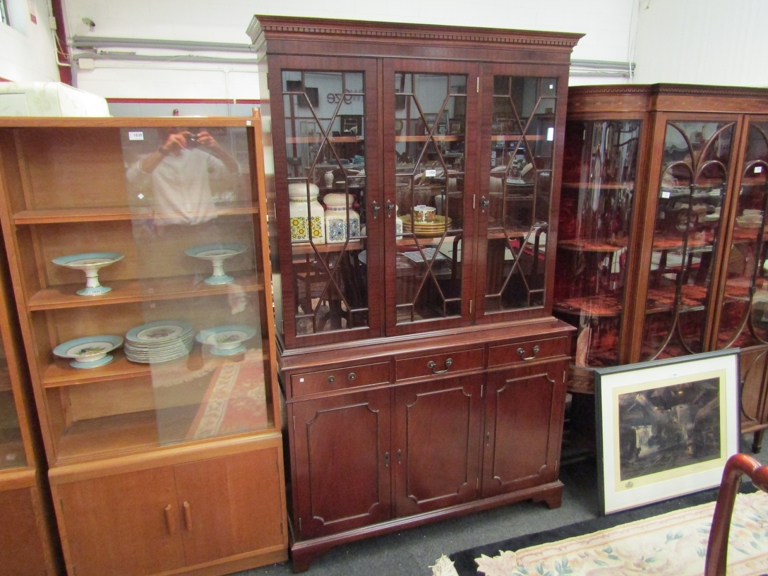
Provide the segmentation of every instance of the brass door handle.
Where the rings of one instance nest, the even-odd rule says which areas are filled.
[[[525,351],[522,347],[517,350],[518,353],[524,361],[529,361],[535,359],[537,354],[540,350],[540,347],[537,345],[533,347],[533,355],[528,357],[525,357]]]
[[[490,200],[485,197],[486,196],[481,196],[480,205],[481,211],[485,212],[485,208],[487,208],[490,204]]]
[[[437,364],[433,361],[429,361],[428,366],[432,371],[433,374],[443,374],[448,372],[453,362],[451,358],[447,358],[445,362],[445,369],[437,370]]]
[[[377,219],[377,215],[378,213],[381,208],[376,201],[373,201],[372,204],[373,215],[373,219]]]
[[[387,218],[391,218],[392,213],[394,206],[394,204],[389,200],[387,200],[386,206],[387,214]]]

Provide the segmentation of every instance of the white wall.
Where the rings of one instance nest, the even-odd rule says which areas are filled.
[[[7,0],[10,25],[0,24],[0,78],[12,81],[59,81],[59,73],[56,64],[55,47],[53,34],[49,27],[49,8],[46,0]],[[30,12],[30,3],[37,20],[36,24],[31,21]]]
[[[322,3],[306,0],[296,0],[290,3],[280,0],[229,0],[223,5],[204,0],[135,0],[131,1],[65,0],[68,35],[162,39],[251,44],[245,31],[254,13],[336,18],[580,32],[587,34],[576,47],[573,58],[585,60],[627,61],[634,0],[488,0],[480,4],[457,0],[445,0],[439,3],[409,1]],[[77,86],[108,98],[220,98],[255,99],[259,97],[258,84],[254,68],[238,64],[181,66],[173,63],[170,53],[168,63],[111,61],[95,60],[94,70],[76,70]],[[87,17],[97,25],[92,31],[81,21]],[[145,54],[157,54],[147,49],[135,51]],[[230,58],[244,54],[228,54]]]
[[[768,0],[639,0],[637,39],[635,54],[636,63],[635,82],[640,83],[673,82],[701,84],[768,87],[768,34],[765,27],[768,22]]]

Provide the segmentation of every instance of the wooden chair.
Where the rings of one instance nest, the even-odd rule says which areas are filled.
[[[741,476],[746,473],[758,489],[768,492],[768,465],[763,465],[758,461],[747,454],[739,453],[729,458],[725,467],[716,505],[708,543],[704,576],[724,576],[726,572],[727,548],[731,519],[736,497],[740,484]]]

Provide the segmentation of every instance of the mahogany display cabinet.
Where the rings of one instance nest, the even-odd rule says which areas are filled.
[[[0,572],[9,576],[54,576],[63,572],[53,510],[45,472],[46,468],[38,426],[34,411],[31,386],[21,343],[20,331],[11,287],[7,261],[4,256],[0,258],[0,515],[4,520],[0,525]]]
[[[314,556],[342,543],[525,499],[544,500],[550,507],[559,506],[563,487],[558,478],[569,342],[573,328],[551,316],[558,198],[570,54],[580,35],[539,32],[256,16],[248,30],[258,54],[265,125],[275,169],[268,193],[281,382],[286,394],[291,476],[292,561],[295,571],[306,570]]]
[[[266,235],[266,205],[260,116],[249,118],[3,118],[0,123],[0,216],[25,353],[47,458],[53,502],[68,573],[72,575],[224,574],[286,559],[288,539],[285,502],[280,409]]]
[[[762,433],[768,425],[768,277],[765,249],[768,155],[768,90],[743,88],[659,84],[573,87],[570,91],[560,203],[554,314],[578,327],[569,379],[575,402],[594,392],[592,368],[644,361],[735,347],[740,348],[741,432],[755,432],[754,449],[759,452]]]

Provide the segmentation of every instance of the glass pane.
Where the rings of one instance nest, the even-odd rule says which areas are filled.
[[[427,319],[461,316],[462,270],[461,262],[464,189],[464,159],[467,76],[461,75],[398,73],[396,77],[395,145],[396,149],[396,213],[397,253],[395,262],[397,322],[402,324]]]
[[[703,338],[708,313],[706,306],[711,280],[713,259],[721,225],[721,209],[724,204],[733,131],[733,122],[671,122],[667,124],[655,222],[652,257],[648,278],[648,292],[641,359],[645,360],[701,352],[704,346]]]
[[[490,169],[489,198],[481,197],[481,210],[488,210],[487,249],[487,267],[485,308],[486,314],[539,306],[544,304],[546,244],[552,182],[556,80],[527,77],[494,76],[494,85]]]
[[[732,239],[726,272],[727,276],[718,340],[718,348],[734,346],[744,347],[768,343],[768,271],[766,263],[766,242],[765,217],[768,199],[768,122],[750,124],[747,147],[742,170],[740,189]]]
[[[634,198],[638,145],[641,121],[611,121],[583,122],[573,121],[566,124],[563,181],[561,189],[557,258],[554,299],[554,311],[560,317],[579,328],[573,362],[580,366],[613,366],[618,364],[619,336],[628,259],[629,236]]]
[[[286,139],[293,262],[296,300],[293,307],[297,336],[368,326],[366,205],[365,140],[364,76],[357,72],[310,72],[284,71],[282,76],[285,104]]]
[[[0,469],[23,467],[27,465],[14,397],[12,391],[4,345],[0,342]]]
[[[262,341],[263,303],[257,272],[260,248],[255,243],[255,237],[248,139],[245,128],[178,128],[141,130],[144,139],[136,143],[128,134],[136,130],[121,130],[121,137],[129,195],[150,206],[156,217],[131,221],[136,246],[135,273],[141,293],[150,294],[167,284],[196,286],[200,292],[189,298],[144,299],[135,316],[126,316],[123,350],[128,363],[147,365],[160,445],[258,430],[269,426],[265,382],[269,367],[262,352],[268,348]]]

